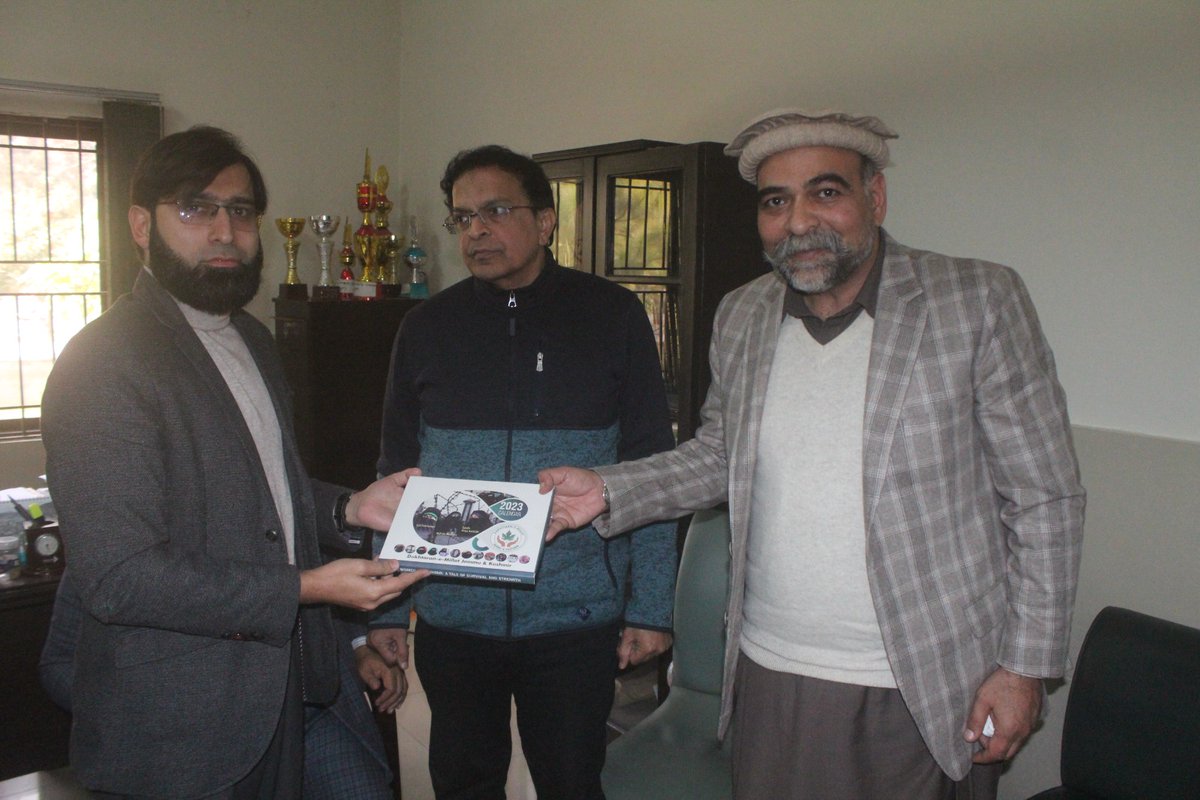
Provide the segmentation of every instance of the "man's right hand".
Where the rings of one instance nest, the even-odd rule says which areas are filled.
[[[330,562],[320,567],[300,572],[300,604],[328,603],[364,611],[368,611],[396,597],[407,588],[430,574],[428,570],[420,570],[393,576],[399,562],[390,559],[370,560],[354,558],[345,558]]]
[[[382,657],[387,664],[397,666],[401,669],[407,669],[408,659],[407,628],[379,628],[371,629],[368,633],[368,642]]]
[[[540,490],[543,495],[553,489],[555,493],[551,513],[551,517],[545,538],[547,542],[553,539],[560,531],[577,529],[586,525],[606,510],[603,494],[604,480],[593,470],[570,467],[555,467],[541,470],[538,475]]]

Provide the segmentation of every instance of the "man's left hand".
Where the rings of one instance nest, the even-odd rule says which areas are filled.
[[[629,627],[625,627],[622,632],[621,638],[618,648],[619,668],[624,669],[628,666],[640,664],[666,651],[672,645],[673,639],[672,634],[659,631]]]
[[[377,480],[361,491],[352,494],[346,504],[345,513],[346,522],[350,525],[381,531],[388,531],[409,478],[415,475],[420,475],[420,469],[410,468],[386,476]]]
[[[1019,675],[999,666],[977,690],[972,710],[968,718],[964,738],[969,742],[980,742],[984,748],[973,755],[974,763],[991,763],[1012,759],[1030,735],[1039,718],[1042,702],[1042,679]],[[986,719],[990,714],[995,731],[990,737],[982,734]]]
[[[364,645],[355,649],[356,666],[360,677],[373,694],[373,700],[376,710],[383,713],[393,713],[405,699],[408,689],[406,675],[397,667],[388,665],[380,655],[369,645]]]

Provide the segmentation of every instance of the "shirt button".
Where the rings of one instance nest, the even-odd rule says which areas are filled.
[[[279,536],[278,532],[273,529],[269,529],[264,533],[266,540],[273,543],[278,540]]]

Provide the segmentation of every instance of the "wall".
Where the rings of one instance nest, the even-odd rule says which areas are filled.
[[[276,214],[348,213],[365,146],[393,172],[394,221],[418,215],[437,288],[465,276],[450,239],[435,227],[444,214],[436,181],[455,150],[495,140],[528,153],[626,139],[727,140],[747,118],[775,106],[836,107],[878,115],[900,132],[889,177],[889,230],[906,244],[989,258],[1018,267],[1028,283],[1054,349],[1071,405],[1090,510],[1073,650],[1099,607],[1119,603],[1198,625],[1200,555],[1194,489],[1200,470],[1199,272],[1193,267],[1200,244],[1194,188],[1200,181],[1195,135],[1200,128],[1200,6],[1192,0],[1119,1],[841,0],[608,0],[599,4],[542,0],[410,0],[344,3],[225,0],[206,6],[145,0],[93,3],[13,1],[0,4],[0,72],[4,77],[160,92],[170,130],[207,120],[239,132],[265,166]],[[1019,798],[1054,780],[1064,689],[1052,695],[1051,718],[1009,771],[1003,796]],[[271,284],[283,279],[281,239],[266,234]],[[309,277],[316,272],[310,236],[302,253]],[[264,295],[252,309],[263,318],[271,313]]]
[[[334,3],[297,3],[280,0],[221,0],[197,5],[176,0],[118,0],[95,2],[17,0],[0,4],[0,30],[4,31],[0,59],[0,75],[8,79],[158,93],[164,106],[167,133],[204,122],[227,128],[240,136],[266,175],[271,200],[262,234],[267,266],[265,287],[250,309],[263,320],[272,314],[270,299],[287,271],[282,238],[272,222],[273,217],[354,212],[354,189],[363,172],[364,150],[369,147],[377,163],[393,161],[401,115],[392,86],[400,73],[397,35],[401,6],[388,0],[350,0]],[[303,279],[315,283],[317,268],[315,237],[306,231],[300,255]]]
[[[776,106],[837,107],[878,115],[900,133],[889,172],[889,230],[906,244],[1006,262],[1022,271],[1041,313],[1078,423],[1200,441],[1200,360],[1195,355],[1200,274],[1193,266],[1200,244],[1194,188],[1200,181],[1195,134],[1200,128],[1200,5],[1193,2],[963,2],[959,0],[698,2],[678,0],[553,3],[536,0],[500,3],[405,0],[400,35],[403,175],[415,208],[430,223],[443,214],[436,180],[453,151],[492,140],[532,152],[635,138],[726,141],[752,116]],[[443,284],[465,274],[445,235],[437,237],[438,278]]]

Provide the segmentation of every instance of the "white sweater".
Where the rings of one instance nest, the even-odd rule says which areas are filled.
[[[814,340],[800,320],[788,317],[782,323],[768,385],[752,493],[742,651],[758,664],[773,670],[862,686],[895,687],[872,602],[866,571],[862,467],[863,418],[873,319],[863,312],[848,329],[824,346]]]

